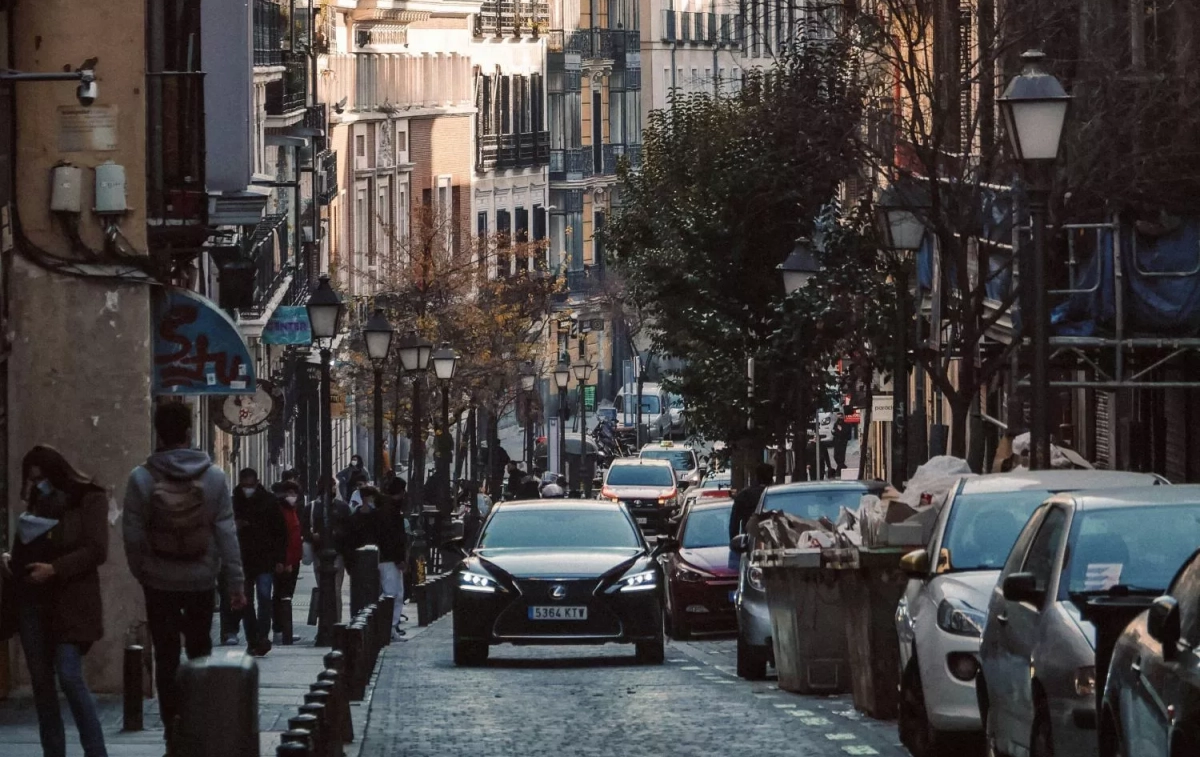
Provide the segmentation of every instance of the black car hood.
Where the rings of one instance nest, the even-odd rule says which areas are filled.
[[[573,549],[484,549],[476,550],[475,556],[503,571],[514,578],[580,578],[597,577],[633,560],[644,552],[639,548],[625,548],[585,550]]]

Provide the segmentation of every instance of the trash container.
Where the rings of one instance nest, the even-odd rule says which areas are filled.
[[[873,718],[893,719],[898,716],[899,694],[899,649],[894,619],[897,606],[909,578],[900,568],[900,560],[911,548],[859,548],[858,553],[858,568],[840,571],[837,576],[844,615],[844,635],[848,640],[853,699],[856,708]]]
[[[772,629],[772,638],[779,689],[806,694],[838,694],[850,691],[850,677],[848,647],[836,577],[839,563],[836,553],[842,550],[784,549],[760,552]]]

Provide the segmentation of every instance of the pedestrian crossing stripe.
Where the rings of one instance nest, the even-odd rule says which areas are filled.
[[[825,733],[825,738],[832,741],[844,741],[855,740],[856,736],[850,733]]]
[[[784,709],[791,709],[796,708],[796,704],[786,703],[777,703],[772,706],[777,708]]]
[[[841,748],[844,752],[850,755],[862,756],[875,755],[880,754],[877,750],[870,746],[866,745],[846,745]]]
[[[792,709],[794,710],[789,710],[789,714],[793,716],[800,717],[811,717],[815,714],[810,710],[796,709]]]

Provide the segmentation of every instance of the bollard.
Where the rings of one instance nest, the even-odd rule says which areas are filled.
[[[226,652],[217,655],[189,660],[182,665],[178,673],[179,699],[179,715],[168,746],[173,757],[259,757],[258,667],[253,658],[241,652]],[[213,728],[213,723],[220,723],[220,728]]]
[[[143,706],[143,680],[142,665],[144,648],[139,645],[130,645],[125,648],[123,663],[123,731],[140,731],[144,729]]]
[[[317,681],[309,686],[310,692],[325,692],[328,696],[327,701],[323,702],[326,706],[330,719],[331,737],[337,745],[346,741],[344,734],[345,726],[339,692],[338,693],[336,679],[331,680],[318,677]]]
[[[328,737],[328,722],[324,704],[307,702],[299,707],[299,713],[312,715],[316,718],[315,729],[313,733],[313,751],[314,757],[326,757],[328,747],[327,743]]]
[[[286,730],[281,736],[281,741],[285,743],[298,743],[304,745],[306,749],[311,749],[311,735],[310,731],[303,729]]]
[[[412,604],[416,605],[418,626],[423,627],[428,626],[432,621],[429,615],[429,611],[427,599],[428,593],[428,584],[423,582],[416,584],[413,588],[413,599]]]
[[[332,704],[332,698],[329,692],[325,690],[312,690],[304,696],[305,704],[318,704],[322,706],[324,718],[322,723],[325,740],[323,754],[327,757],[340,757],[343,753],[341,730],[339,726],[339,716]]]
[[[344,676],[334,669],[326,669],[318,675],[319,682],[331,684],[330,690],[333,697],[334,707],[340,728],[340,732],[345,743],[352,743],[354,739],[354,732],[349,700],[345,686]]]
[[[293,630],[292,599],[287,597],[279,599],[277,604],[278,610],[276,620],[275,630],[281,634],[282,645],[289,646],[293,644]]]
[[[364,636],[362,627],[356,623],[350,626],[347,631],[347,647],[345,651],[347,666],[347,689],[350,699],[354,701],[361,701],[365,696],[364,663],[363,652]]]
[[[383,638],[385,646],[389,646],[392,640],[393,622],[395,615],[395,597],[391,595],[384,595],[380,599],[381,622],[386,626]]]
[[[315,748],[315,737],[314,735],[319,727],[315,716],[310,714],[300,714],[288,719],[288,732],[295,732],[302,731],[307,734],[308,742],[310,749]]]
[[[276,751],[277,757],[312,757],[310,749],[306,744],[295,742],[284,741],[277,746]]]
[[[376,545],[367,545],[356,550],[351,559],[351,585],[350,589],[351,599],[351,616],[356,615],[379,595],[379,551]]]

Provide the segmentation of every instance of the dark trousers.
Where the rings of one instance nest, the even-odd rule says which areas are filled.
[[[273,608],[274,626],[277,632],[286,627],[281,619],[284,612],[285,604],[282,600],[294,598],[298,577],[299,566],[295,566],[292,571],[276,575],[274,579]]]
[[[148,624],[153,643],[156,675],[162,719],[169,739],[174,727],[179,707],[179,695],[176,678],[180,663],[181,649],[186,649],[188,660],[211,655],[212,650],[211,629],[214,600],[213,591],[185,592],[163,591],[144,587]]]
[[[245,587],[246,605],[242,614],[243,626],[248,647],[258,645],[270,640],[273,610],[272,595],[274,580],[272,573],[264,573],[247,579]]]
[[[242,618],[242,613],[232,611],[230,607],[230,600],[227,585],[223,577],[218,582],[220,601],[219,609],[220,617],[220,637],[222,641],[230,637],[237,637]]]
[[[839,474],[846,466],[846,459],[848,440],[841,440],[833,442],[833,450],[836,469]]]

